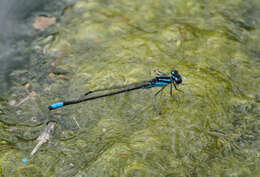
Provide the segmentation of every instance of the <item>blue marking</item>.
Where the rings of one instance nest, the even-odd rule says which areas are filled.
[[[60,102],[53,104],[50,106],[52,109],[56,109],[60,107],[64,106],[64,102]]]
[[[173,77],[176,82],[178,79],[177,77]]]
[[[25,163],[28,162],[28,158],[23,158],[23,160],[21,160]]]
[[[171,82],[171,79],[165,79],[157,78],[161,81]]]
[[[173,72],[171,72],[173,76],[174,74],[176,73],[172,71]]]
[[[157,82],[156,81],[155,86],[161,87],[159,86],[164,86],[168,85],[168,83],[162,82]]]

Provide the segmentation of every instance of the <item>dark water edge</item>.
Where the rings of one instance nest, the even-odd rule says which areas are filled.
[[[65,1],[38,0],[1,0],[0,3],[0,63],[1,61],[0,70],[0,96],[4,97],[8,95],[8,91],[12,84],[10,77],[10,73],[15,70],[20,69],[27,69],[29,64],[31,55],[28,49],[30,46],[32,41],[40,34],[39,31],[33,30],[32,23],[35,16],[43,14],[58,17],[61,13],[65,5]]]

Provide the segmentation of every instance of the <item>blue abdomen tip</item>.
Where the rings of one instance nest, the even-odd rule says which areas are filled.
[[[60,102],[53,104],[49,106],[49,110],[57,109],[58,108],[64,106],[64,102]]]

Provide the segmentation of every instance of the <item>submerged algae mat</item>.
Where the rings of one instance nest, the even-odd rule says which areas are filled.
[[[33,57],[30,71],[16,71],[11,74],[14,84],[10,98],[0,100],[0,176],[87,176],[92,177],[119,176],[162,177],[185,176],[244,176],[260,176],[260,145],[260,106],[259,80],[260,66],[260,34],[259,11],[260,5],[257,0],[244,2],[240,0],[230,1],[153,0],[137,1],[116,0],[106,1],[80,1],[66,10],[61,22],[56,26],[57,34],[35,43],[35,50],[37,55]],[[180,88],[184,93],[174,91],[174,96],[170,97],[167,89],[154,100],[153,95],[158,89],[141,90],[66,107],[52,112],[47,111],[48,105],[57,101],[77,98],[87,90],[131,83],[152,78],[156,69],[167,73],[176,68],[183,77],[183,84]],[[22,157],[27,157],[35,145],[35,140],[45,126],[47,120],[54,120],[58,122],[56,129],[50,142],[42,147],[26,164],[22,162]]]

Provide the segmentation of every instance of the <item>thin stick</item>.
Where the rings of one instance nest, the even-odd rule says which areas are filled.
[[[56,123],[57,122],[49,122],[47,126],[37,139],[38,143],[37,144],[30,154],[30,156],[33,156],[38,150],[41,146],[43,144],[49,141],[51,134],[54,130]]]
[[[73,119],[76,123],[76,124],[80,130],[80,127],[75,117],[73,117]]]

